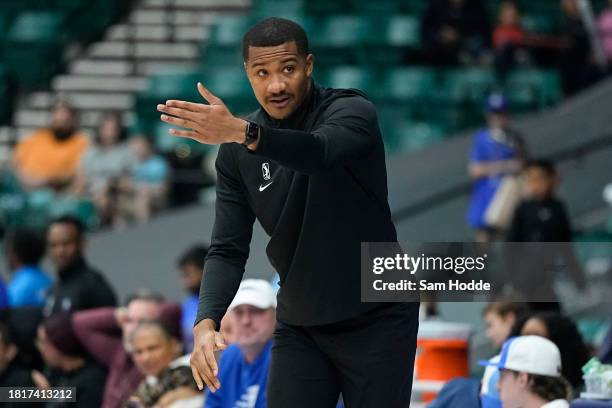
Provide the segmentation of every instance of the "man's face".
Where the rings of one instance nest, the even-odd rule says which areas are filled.
[[[16,346],[13,344],[5,344],[1,338],[0,341],[0,374],[4,372],[4,371],[9,365],[15,357],[17,352]]]
[[[248,58],[245,64],[246,73],[258,102],[271,117],[278,120],[287,118],[300,106],[309,91],[311,74],[313,69],[313,57],[310,53],[308,56],[299,55],[296,43],[292,41],[277,46],[267,47],[249,47]]]
[[[495,312],[489,312],[484,317],[486,328],[486,335],[490,342],[496,347],[501,347],[509,335],[512,327],[515,321],[514,315],[511,313],[504,317]]]
[[[55,367],[59,367],[63,358],[62,354],[48,339],[45,331],[42,326],[38,326],[37,332],[36,345],[44,361],[50,366]]]
[[[523,408],[525,405],[526,398],[529,392],[528,377],[527,373],[518,373],[508,370],[500,369],[500,378],[497,386],[502,404],[503,408]]]
[[[135,299],[128,304],[125,318],[121,323],[122,332],[123,332],[124,345],[130,348],[129,339],[137,326],[140,323],[147,320],[153,320],[158,318],[160,306],[157,302],[147,300]]]
[[[51,123],[51,127],[55,130],[64,131],[69,131],[73,129],[75,123],[75,119],[73,114],[71,110],[65,106],[60,105],[55,108],[52,113]]]
[[[135,364],[143,374],[157,376],[170,365],[170,363],[180,355],[180,345],[175,341],[166,337],[159,328],[146,326],[138,329],[131,340],[132,357]]]
[[[494,129],[506,129],[510,123],[509,117],[506,113],[502,112],[492,112],[487,115],[487,119],[489,128]]]
[[[191,293],[198,294],[203,274],[203,270],[197,265],[188,263],[180,266],[180,277],[183,288],[187,291]]]
[[[58,223],[52,225],[49,230],[47,238],[49,254],[53,263],[59,271],[63,270],[72,264],[75,260],[81,256],[83,249],[83,240],[78,231],[75,227],[69,224]]]
[[[537,167],[529,167],[524,172],[524,176],[525,182],[524,187],[526,195],[531,198],[542,200],[550,196],[554,189],[556,182],[556,178],[552,176],[542,169]]]
[[[239,347],[248,347],[256,345],[262,346],[269,341],[273,334],[275,322],[275,309],[262,309],[246,304],[235,307],[232,311],[233,319],[234,338]]]

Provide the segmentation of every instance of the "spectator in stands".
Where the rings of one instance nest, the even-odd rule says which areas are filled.
[[[503,407],[548,408],[569,408],[569,401],[571,397],[571,389],[567,381],[561,374],[562,363],[560,351],[554,343],[540,336],[522,336],[509,339],[503,344],[500,361],[483,362],[487,365],[498,367],[500,371],[500,378],[498,386]]]
[[[172,408],[203,407],[203,394],[198,388],[193,377],[189,363],[189,355],[181,356],[182,348],[180,339],[160,321],[147,321],[139,324],[134,330],[130,338],[133,359],[137,367],[147,377],[141,383],[136,391],[130,398],[131,405],[148,407],[159,406],[166,407],[172,404]]]
[[[542,159],[529,161],[523,170],[524,180],[524,194],[526,198],[519,204],[514,213],[507,238],[508,242],[554,242],[559,243],[572,241],[572,233],[569,218],[563,204],[554,194],[559,180],[554,164],[550,161]],[[560,304],[555,301],[557,297],[554,289],[555,271],[549,265],[553,247],[521,246],[522,272],[513,277],[515,287],[525,294],[529,300],[531,309],[560,311]],[[568,245],[556,244],[554,249],[557,253],[558,259],[564,262],[563,268],[572,278],[577,287],[582,291],[586,286],[586,280],[582,268],[577,261],[572,247]],[[542,256],[544,247],[550,255]]]
[[[185,351],[190,353],[193,348],[193,335],[192,330],[196,318],[199,299],[199,291],[204,269],[204,263],[208,250],[208,246],[203,244],[198,244],[187,249],[178,259],[178,267],[183,288],[188,293],[182,304],[181,324]]]
[[[602,43],[604,51],[608,61],[609,69],[612,65],[612,0],[608,0],[608,6],[600,15],[598,21],[598,26],[602,39]]]
[[[82,223],[78,218],[71,216],[62,216],[52,221],[47,232],[47,244],[50,257],[56,269],[57,280],[51,288],[47,297],[44,312],[45,316],[61,311],[67,312],[106,306],[113,306],[117,304],[115,293],[102,274],[90,266],[87,262],[84,255],[85,243],[85,229]]]
[[[44,374],[34,371],[33,376],[36,385],[43,390],[52,387],[76,387],[76,403],[65,403],[49,402],[46,407],[73,407],[80,408],[101,407],[103,388],[106,377],[106,372],[104,368],[88,357],[85,350],[74,333],[72,325],[71,315],[67,313],[57,313],[47,319],[39,326],[37,336],[37,345],[44,360],[47,365],[47,369]]]
[[[75,313],[73,320],[75,332],[86,349],[100,362],[108,368],[109,374],[105,386],[103,408],[119,408],[137,388],[143,378],[142,374],[134,364],[131,355],[131,347],[129,339],[135,328],[140,322],[158,318],[162,310],[163,299],[161,295],[145,290],[141,290],[129,296],[125,308],[103,308]]]
[[[17,345],[8,326],[0,321],[0,387],[13,387],[17,386],[24,387],[29,387],[34,385],[30,371],[17,364],[16,359],[18,351]],[[17,402],[15,406],[20,406]]]
[[[128,147],[124,142],[126,135],[126,131],[123,125],[120,112],[107,112],[103,117],[94,139],[94,143],[87,149],[80,163],[78,175],[75,181],[74,189],[76,194],[92,199],[97,209],[102,225],[110,225],[114,219],[116,203],[113,196],[119,179],[128,169],[132,161],[132,157]]]
[[[526,319],[521,326],[520,335],[535,335],[545,337],[549,339],[557,346],[561,353],[561,357],[563,365],[563,375],[569,382],[575,390],[579,389],[583,384],[582,373],[581,368],[590,358],[588,350],[573,320],[570,318],[554,312],[540,312],[533,315]]]
[[[526,198],[516,207],[508,235],[508,241],[515,242],[568,242],[572,240],[572,234],[570,222],[564,204],[556,196],[555,191],[560,181],[555,166],[551,161],[543,159],[529,161],[523,169],[525,194]]]
[[[8,237],[7,242],[7,262],[11,277],[8,287],[9,303],[11,307],[36,306],[43,306],[48,291],[52,283],[51,279],[46,275],[39,265],[45,253],[45,243],[44,238],[38,233],[34,231],[25,229],[14,230]]]
[[[500,78],[505,78],[507,72],[513,68],[519,60],[528,60],[528,55],[523,48],[527,34],[521,24],[521,15],[517,4],[513,1],[503,1],[500,6],[498,17],[498,24],[493,33],[493,45],[495,57],[495,68],[497,73]]]
[[[485,8],[480,0],[430,0],[421,22],[421,37],[427,58],[434,64],[454,64],[481,57],[482,53],[487,49],[490,35],[490,26]]]
[[[487,128],[478,131],[474,136],[469,163],[469,173],[474,181],[470,205],[467,216],[468,224],[476,230],[476,240],[486,242],[494,238],[500,227],[491,225],[492,220],[486,217],[487,210],[495,197],[506,177],[517,173],[521,168],[526,157],[526,150],[523,138],[515,131],[511,127],[507,101],[503,95],[494,92],[486,100]]]
[[[123,224],[129,219],[135,219],[139,222],[145,222],[149,220],[153,212],[164,206],[167,190],[167,185],[169,172],[167,163],[160,155],[156,154],[153,142],[146,134],[135,134],[130,141],[130,147],[135,158],[135,162],[128,172],[127,176],[120,181],[119,216]]]
[[[17,145],[13,155],[13,165],[22,186],[27,189],[43,188],[48,187],[59,190],[69,185],[76,173],[81,157],[88,145],[88,137],[78,131],[76,110],[65,102],[59,102],[53,107],[51,124],[46,128],[38,130]]]
[[[580,10],[578,6],[578,0],[561,0],[562,9],[565,15],[565,23],[563,29],[563,36],[568,46],[561,51],[560,66],[562,85],[567,96],[572,95],[592,84],[599,78],[600,74],[595,66],[589,33],[583,22]]]
[[[484,309],[482,314],[486,327],[486,336],[494,347],[498,349],[501,348],[502,344],[507,340],[511,333],[512,329],[518,320],[524,317],[528,312],[528,307],[525,303],[506,301],[497,301],[489,303]]]
[[[222,387],[214,393],[207,391],[205,408],[229,408],[250,402],[252,408],[266,408],[266,387],[270,361],[270,352],[275,322],[276,297],[273,289],[268,281],[257,279],[248,279],[241,282],[237,293],[228,310],[234,317],[235,343],[230,345],[222,354],[219,365],[219,377]]]

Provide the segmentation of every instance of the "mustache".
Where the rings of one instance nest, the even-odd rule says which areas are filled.
[[[281,93],[283,94],[278,94],[272,95],[267,98],[268,101],[274,100],[283,99],[291,97],[291,94],[287,93]]]

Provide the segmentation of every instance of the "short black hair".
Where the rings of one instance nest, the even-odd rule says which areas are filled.
[[[205,259],[208,253],[208,246],[204,244],[199,244],[191,247],[186,250],[178,259],[177,263],[179,267],[183,267],[187,265],[194,265],[200,269],[203,269],[204,265]]]
[[[49,228],[56,224],[67,224],[72,226],[76,229],[78,237],[81,238],[85,235],[86,229],[84,223],[77,217],[73,215],[63,215],[53,219],[49,224]]]
[[[307,35],[302,27],[298,24],[290,20],[276,17],[272,17],[260,21],[247,31],[242,40],[242,52],[244,61],[248,61],[249,46],[260,47],[271,47],[294,41],[296,44],[299,55],[306,56],[310,53]]]
[[[7,248],[9,253],[16,257],[19,262],[25,265],[38,265],[44,256],[45,255],[46,245],[44,238],[40,232],[30,229],[21,228],[9,232],[7,239]]]
[[[548,176],[553,177],[556,175],[556,169],[555,165],[551,160],[545,159],[535,159],[528,161],[526,165],[525,164],[525,169],[536,168],[541,170],[545,172]]]

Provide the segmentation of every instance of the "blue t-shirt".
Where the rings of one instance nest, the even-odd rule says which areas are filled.
[[[164,159],[157,155],[155,155],[142,162],[136,163],[132,169],[132,176],[134,181],[138,183],[157,184],[163,183],[166,179],[168,171],[168,166]]]
[[[9,307],[9,302],[7,290],[6,286],[3,280],[1,278],[0,281],[0,309],[4,309]]]
[[[182,333],[185,351],[187,353],[191,353],[193,349],[193,334],[192,330],[196,318],[199,300],[197,295],[193,294],[183,300],[181,307],[181,323]]]
[[[513,140],[511,139],[504,143],[493,138],[490,129],[482,129],[475,134],[470,157],[470,163],[483,163],[502,160],[508,160],[517,157],[517,146],[518,138]],[[504,174],[500,174],[492,176],[478,179],[473,184],[471,200],[467,216],[467,220],[469,225],[474,228],[484,228],[486,225],[484,218],[485,213],[501,182]]]
[[[219,380],[222,387],[214,393],[207,390],[204,408],[266,408],[266,390],[270,359],[272,341],[269,341],[258,358],[250,364],[245,361],[239,348],[236,344],[230,345],[222,354],[219,364]]]
[[[8,291],[9,303],[11,307],[36,306],[43,306],[45,301],[47,291],[52,284],[52,280],[42,270],[36,266],[23,266],[15,271],[8,286]]]

